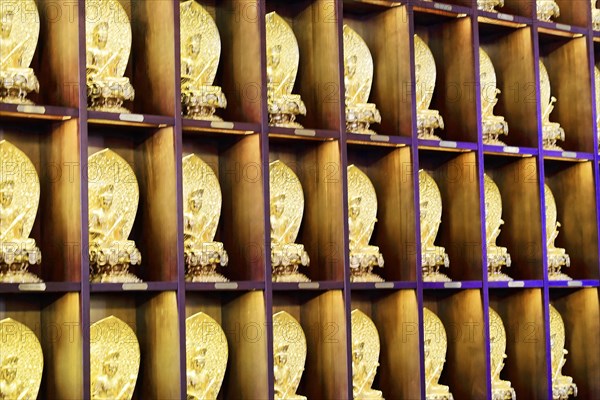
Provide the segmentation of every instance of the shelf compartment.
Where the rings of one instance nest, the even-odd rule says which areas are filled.
[[[202,311],[218,322],[223,329],[227,338],[229,355],[226,373],[219,398],[268,398],[268,371],[269,365],[266,352],[267,344],[265,308],[264,295],[262,291],[235,291],[237,292],[186,293],[186,299],[185,312],[187,317]],[[210,334],[212,327],[206,327],[206,334]]]
[[[374,73],[372,89],[369,101],[375,103],[381,114],[382,119],[381,124],[374,124],[371,128],[380,135],[412,137],[411,89],[412,83],[411,79],[410,42],[408,7],[403,5],[389,8],[381,8],[376,12],[367,14],[359,13],[354,13],[344,7],[344,22],[361,36],[369,48],[373,59]]]
[[[42,264],[28,267],[29,271],[35,274],[45,281],[66,282],[79,282],[81,278],[82,259],[81,254],[81,206],[80,202],[81,178],[79,147],[79,119],[73,119],[64,121],[45,121],[35,120],[4,122],[0,125],[0,140],[7,140],[26,154],[33,164],[40,183],[40,199],[36,217],[30,237],[34,239],[42,254]],[[14,181],[30,179],[30,174],[34,171],[29,171],[26,166],[12,166],[7,165],[3,167],[3,178],[8,179],[12,174]]]
[[[540,280],[544,277],[542,246],[543,241],[540,200],[540,186],[537,159],[533,157],[525,158],[518,158],[499,156],[484,156],[485,172],[497,185],[502,197],[502,218],[505,223],[500,227],[501,231],[496,244],[499,246],[506,247],[511,257],[512,265],[508,268],[504,267],[502,272],[517,280]]]
[[[534,67],[535,62],[531,27],[526,27],[515,29],[479,24],[479,37],[480,45],[486,52],[492,61],[497,77],[497,88],[502,91],[498,95],[498,103],[494,109],[494,114],[503,116],[508,124],[508,134],[499,138],[510,146],[533,148],[538,149],[538,131],[536,99],[536,89]],[[483,96],[492,96],[491,88],[483,88]],[[512,55],[507,57],[507,53]]]
[[[417,211],[414,206],[414,184],[412,162],[412,150],[407,147],[401,148],[379,147],[366,149],[362,146],[353,145],[348,147],[347,153],[348,165],[353,164],[369,177],[376,191],[378,206],[377,220],[370,244],[378,247],[384,258],[385,263],[383,268],[376,268],[373,272],[388,281],[416,281],[416,275],[418,270],[415,244],[418,240],[415,234],[415,224]]]
[[[262,78],[263,64],[263,59],[259,57],[261,53],[261,41],[257,39],[262,37],[264,19],[259,17],[259,11],[262,6],[258,0],[236,0],[230,1],[208,0],[199,0],[200,4],[208,11],[217,25],[221,42],[221,52],[219,64],[214,84],[221,87],[226,97],[228,105],[226,109],[217,109],[216,114],[224,119],[225,123],[235,123],[235,129],[248,130],[259,133],[262,114],[262,89],[265,85]],[[184,126],[188,124],[200,127],[204,123],[210,127],[211,121],[197,121],[184,119]],[[174,5],[179,8],[179,2]],[[182,47],[187,44],[179,43]]]
[[[300,271],[313,281],[333,281],[342,282],[344,278],[345,225],[343,209],[347,206],[343,202],[343,186],[342,178],[345,174],[341,167],[339,142],[335,141],[317,142],[313,141],[303,141],[275,140],[270,139],[269,161],[280,160],[293,170],[298,177],[302,185],[305,200],[304,213],[300,230],[296,243],[303,243],[311,261],[309,268],[301,268]]]
[[[578,397],[585,398],[594,398],[600,391],[600,355],[597,350],[600,345],[600,316],[599,305],[600,299],[597,287],[573,290],[551,290],[550,297],[552,305],[559,311],[565,325],[566,342],[565,349],[569,352],[566,356],[567,361],[563,369],[563,375],[571,376],[578,389]]]
[[[425,292],[422,304],[436,314],[442,322],[446,331],[448,347],[446,357],[446,361],[440,380],[440,384],[447,385],[455,398],[487,398],[487,385],[486,366],[487,360],[483,302],[481,291],[477,289],[468,289],[468,290]]]
[[[367,315],[376,326],[379,334],[380,346],[379,364],[375,381],[372,387],[382,391],[384,397],[410,399],[420,398],[421,391],[420,380],[419,323],[417,293],[413,290],[398,290],[400,291],[370,292],[352,293],[351,310],[358,309]]]
[[[133,399],[158,398],[181,398],[180,387],[181,372],[179,367],[180,363],[180,352],[173,349],[180,349],[180,341],[179,320],[177,310],[177,294],[173,290],[164,292],[144,294],[136,293],[95,293],[90,296],[90,320],[92,324],[102,319],[113,315],[128,324],[135,333],[140,346],[141,361],[135,389]]]
[[[540,287],[514,290],[496,290],[490,294],[489,304],[501,317],[506,333],[506,344],[507,342],[505,365],[501,374],[502,379],[510,381],[518,397],[531,398],[547,398],[549,384],[546,367],[546,358],[544,313],[543,308],[543,291]],[[490,326],[490,334],[494,336],[494,327]]]
[[[179,258],[177,211],[179,207],[176,194],[177,184],[174,178],[176,171],[175,149],[175,134],[173,128],[139,128],[135,131],[124,127],[108,129],[102,126],[94,126],[88,128],[88,156],[106,148],[110,149],[126,160],[134,170],[139,187],[139,203],[134,224],[129,239],[134,240],[142,255],[142,265],[131,268],[131,272],[145,281],[164,281],[176,282],[178,274],[178,256]],[[99,179],[94,176],[94,171],[90,171],[88,179]]]
[[[348,362],[346,329],[347,323],[342,290],[332,290],[325,292],[279,292],[273,294],[273,314],[281,311],[285,311],[292,315],[301,325],[307,340],[307,355],[304,372],[297,392],[309,398],[349,398],[349,367]]]
[[[574,25],[578,27],[588,28],[587,27],[591,18],[591,12],[590,1],[586,0],[555,0],[560,9],[560,15],[558,18],[554,18],[553,21],[558,25],[563,24]]]
[[[25,325],[33,331],[41,344],[44,357],[44,367],[39,395],[40,398],[83,398],[83,380],[81,364],[82,360],[82,338],[80,304],[80,298],[79,293],[52,294],[48,293],[38,294],[28,293],[20,294],[0,295],[0,319],[11,318]],[[11,335],[8,331],[2,335]]]
[[[475,77],[474,51],[473,46],[464,44],[473,42],[472,19],[467,16],[459,16],[430,19],[431,15],[414,11],[414,31],[429,47],[435,60],[437,75],[436,84],[430,109],[438,110],[444,121],[445,129],[435,131],[444,140],[477,143],[478,124],[475,97],[479,95]]]
[[[531,24],[533,18],[536,13],[535,1],[509,0],[504,0],[504,6],[496,8],[499,13],[494,13],[478,10],[478,14],[488,17],[496,18],[500,20],[509,20],[503,17],[499,14],[503,14],[522,18],[518,18],[529,24]]]
[[[450,267],[440,270],[455,281],[482,281],[484,273],[482,247],[480,194],[477,157],[475,152],[455,153],[419,150],[419,168],[425,170],[433,177],[441,193],[443,209],[442,214],[442,220],[435,243],[438,246],[444,247],[450,261]]]
[[[299,116],[297,121],[307,129],[322,129],[340,132],[342,128],[342,107],[344,103],[341,90],[343,81],[340,52],[342,40],[338,22],[341,18],[340,13],[341,7],[336,0],[299,0],[291,2],[284,0],[266,0],[266,13],[276,11],[290,26],[293,30],[298,43],[300,55],[298,73],[292,93],[300,95],[306,106],[307,111],[306,116]]]
[[[557,143],[567,151],[594,153],[598,151],[594,146],[594,131],[591,86],[590,70],[588,62],[589,56],[587,45],[587,38],[583,37],[573,38],[561,38],[550,35],[539,33],[539,52],[548,72],[551,86],[551,94],[558,99],[550,117],[551,121],[560,123],[565,132],[565,141]],[[541,109],[543,113],[547,104],[542,104]],[[586,1],[585,6],[589,7]],[[577,110],[576,114],[572,110]]]
[[[183,156],[193,153],[200,157],[214,172],[219,180],[222,193],[222,205],[219,226],[214,240],[222,243],[229,256],[228,265],[218,271],[229,279],[236,281],[263,281],[265,276],[265,266],[264,197],[263,166],[261,156],[261,141],[259,135],[228,135],[219,137],[187,136],[183,138]],[[184,205],[189,199],[183,199]]]
[[[499,155],[510,157],[530,157],[538,155],[539,153],[537,148],[506,146],[488,145],[484,144],[483,147],[484,154]]]
[[[555,198],[559,221],[561,225],[556,242],[556,247],[565,248],[571,259],[571,268],[562,267],[562,272],[577,280],[599,278],[597,209],[593,206],[596,200],[594,169],[594,162],[574,162],[544,161],[546,182],[552,191]]]

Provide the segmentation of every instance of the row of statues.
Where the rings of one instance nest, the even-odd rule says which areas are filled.
[[[91,324],[90,332],[90,390],[92,400],[129,400],[133,397],[140,366],[140,348],[135,332],[127,323],[112,315]],[[188,400],[217,400],[225,376],[229,354],[227,336],[217,321],[202,311],[186,318],[186,376]],[[39,391],[44,365],[42,347],[35,333],[18,321],[8,318],[0,321],[0,334],[5,338],[0,356],[0,400],[14,400],[36,398]],[[301,324],[287,311],[279,311],[273,315],[273,361],[274,395],[277,400],[306,400],[305,396],[297,394],[305,367],[307,352],[307,341]],[[384,400],[382,391],[373,388],[377,373],[381,347],[377,326],[365,313],[356,308],[351,314],[352,360],[352,376],[353,398],[357,400]],[[446,359],[448,340],[442,320],[431,309],[423,308],[425,371],[426,400],[450,400],[454,398],[449,387],[440,383]],[[562,374],[568,352],[565,348],[565,325],[559,312],[550,304],[551,367],[553,399],[564,400],[577,395],[577,387],[572,378]],[[493,400],[516,400],[516,393],[510,382],[502,379],[500,375],[505,366],[507,341],[506,332],[500,315],[489,307],[490,368]]]
[[[88,103],[90,110],[129,113],[123,104],[134,99],[135,90],[125,75],[131,49],[132,35],[128,16],[117,0],[86,0],[86,9],[98,17],[86,19],[86,60]],[[181,1],[181,96],[183,115],[188,118],[213,121],[222,119],[214,113],[220,108],[226,108],[227,100],[220,87],[213,84],[218,70],[221,48],[221,44],[218,28],[210,14],[195,0]],[[299,95],[293,93],[300,57],[298,44],[292,29],[285,20],[273,11],[266,16],[267,68],[267,91],[269,123],[274,126],[302,128],[295,118],[306,114],[306,107]],[[0,102],[17,103],[32,103],[25,97],[32,91],[39,91],[39,84],[30,65],[33,58],[39,35],[39,21],[29,21],[35,13],[24,13],[16,9],[8,8],[1,11],[0,60]],[[373,59],[366,43],[349,25],[343,27],[346,132],[371,135],[376,133],[369,126],[381,122],[381,115],[375,104],[369,102],[374,73]],[[436,82],[436,65],[432,52],[419,36],[414,35],[417,123],[418,137],[422,139],[441,140],[433,131],[444,128],[444,120],[439,111],[430,109]],[[505,145],[499,138],[508,134],[508,124],[503,117],[492,114],[499,95],[493,63],[485,51],[480,48],[480,90],[482,110],[483,141],[488,144]],[[540,60],[540,76],[544,147],[548,149],[560,149],[556,143],[565,139],[565,133],[558,123],[549,120],[556,98],[551,96],[549,77],[543,64]],[[560,14],[555,0],[537,0],[539,19],[546,20]],[[503,5],[503,0],[478,0],[479,8],[490,12]],[[34,0],[19,0],[27,10],[36,10]],[[596,25],[600,25],[600,12],[592,1]]]

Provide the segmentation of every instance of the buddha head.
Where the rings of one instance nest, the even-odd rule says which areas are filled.
[[[201,210],[203,203],[202,199],[203,197],[204,190],[203,188],[192,191],[191,194],[190,192],[188,203],[190,211],[195,212],[197,212]]]
[[[100,207],[101,205],[102,209],[107,210],[111,207],[113,203],[114,193],[114,185],[112,184],[107,184],[101,188],[99,195],[100,203]]]
[[[352,350],[352,358],[353,362],[357,364],[361,362],[362,362],[364,354],[364,348],[365,344],[364,341],[356,341],[353,343]]]
[[[10,206],[12,202],[14,193],[14,180],[8,180],[0,183],[0,204],[4,209]]]
[[[103,49],[106,47],[108,40],[108,23],[104,21],[99,23],[94,27],[93,34],[93,42],[98,48]]]
[[[3,39],[8,39],[11,33],[13,25],[14,17],[14,11],[10,9],[0,14],[0,37]]]
[[[350,201],[349,208],[349,215],[350,219],[357,219],[360,214],[360,207],[362,199],[360,196],[356,196]]]
[[[11,383],[15,380],[17,373],[17,369],[18,357],[15,355],[9,355],[4,358],[0,366],[0,380],[7,383]]]
[[[119,351],[114,350],[109,352],[107,356],[104,360],[102,367],[103,373],[107,376],[111,378],[115,376],[118,370],[118,363],[120,354]]]
[[[201,49],[200,45],[201,43],[202,35],[198,33],[193,35],[188,38],[186,50],[187,50],[187,55],[192,59],[197,59],[200,53]]]

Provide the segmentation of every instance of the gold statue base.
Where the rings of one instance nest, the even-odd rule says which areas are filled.
[[[385,280],[372,272],[375,267],[383,268],[384,262],[382,254],[377,251],[369,252],[358,252],[356,253],[351,251],[349,256],[350,262],[350,270],[351,274],[350,278],[351,282],[384,282]]]
[[[508,134],[508,125],[504,118],[495,116],[494,117],[486,118],[482,121],[483,127],[482,136],[484,144],[493,145],[506,146],[506,144],[498,139],[501,136]]]
[[[33,105],[34,103],[26,98],[29,93],[34,92],[39,93],[39,82],[32,69],[28,68],[23,69],[19,68],[8,68],[5,70],[0,70],[0,103]]]
[[[554,254],[548,254],[548,279],[557,281],[558,280],[565,280],[569,281],[573,279],[568,276],[560,271],[563,266],[570,267],[570,258],[568,254],[564,253],[556,253]]]
[[[227,282],[230,281],[222,275],[216,272],[217,267],[226,267],[228,263],[228,255],[224,248],[223,243],[219,242],[209,242],[200,244],[201,249],[193,249],[187,248],[184,253],[186,269],[186,275],[185,280],[188,282]]]
[[[492,387],[492,400],[515,400],[516,398],[516,393],[514,389],[515,388],[510,387],[506,388],[496,388]]]
[[[577,397],[578,390],[576,384],[566,379],[566,382],[560,382],[557,384],[553,384],[552,392],[552,396],[553,400],[567,400],[570,396]],[[567,377],[563,377],[561,378],[565,378]]]
[[[513,279],[507,275],[501,272],[502,267],[510,267],[512,262],[510,255],[505,248],[501,247],[490,247],[488,250],[488,281],[512,281]]]
[[[443,119],[437,110],[417,110],[417,131],[419,139],[430,140],[440,140],[442,139],[433,133],[437,129],[444,129],[444,123]]]
[[[190,119],[212,121],[222,121],[224,120],[215,114],[217,108],[227,108],[227,100],[220,87],[216,86],[202,86],[196,90],[183,90],[181,95],[182,99],[183,116]]]
[[[310,263],[309,257],[303,246],[304,245],[292,243],[274,247],[272,247],[271,255],[272,271],[272,282],[310,282],[310,279],[298,271],[299,267],[303,266],[307,267]]]
[[[269,121],[270,126],[280,127],[297,128],[301,129],[304,127],[295,121],[297,115],[306,115],[306,107],[299,95],[286,95],[277,99],[269,99],[268,103]]]
[[[39,277],[27,271],[29,266],[41,264],[42,258],[41,251],[36,245],[34,239],[30,239],[20,240],[14,239],[14,241],[3,243],[0,255],[0,282],[5,283],[37,283],[42,281]]]
[[[423,282],[448,282],[453,281],[448,277],[439,271],[440,266],[447,268],[449,267],[449,259],[443,248],[440,248],[436,250],[422,251],[422,266]]]
[[[128,271],[128,266],[119,268],[116,266],[108,268],[104,268],[100,270],[96,267],[90,266],[90,283],[137,283],[142,282],[142,280]]]
[[[193,266],[187,265],[187,270],[185,278],[185,282],[229,282],[229,280],[222,275],[216,272],[216,270],[219,264],[209,264],[211,265],[201,266],[202,265]]]
[[[28,264],[16,266],[17,264],[8,265],[6,264],[0,264],[0,283],[38,283],[43,282],[40,278],[33,274],[27,271]]]
[[[447,393],[442,393],[430,394],[432,393],[426,394],[426,400],[454,400],[453,394],[449,392]]]
[[[93,283],[134,283],[141,282],[141,279],[129,272],[130,265],[137,265],[141,264],[141,255],[138,249],[133,245],[129,243],[121,244],[121,247],[128,250],[116,251],[119,245],[115,245],[115,249],[110,248],[104,249],[100,249],[92,243],[89,255],[90,259],[90,281]]]
[[[352,106],[346,108],[346,129],[348,133],[372,135],[376,135],[376,132],[370,129],[370,125],[374,123],[381,124],[381,116],[379,111],[374,104],[370,103],[365,104],[359,104]]]
[[[563,128],[557,123],[551,123],[543,126],[543,148],[547,150],[551,150],[564,151],[561,147],[556,144],[559,140],[564,142],[565,138],[565,133]]]
[[[135,95],[135,91],[127,78],[119,78],[121,79],[108,80],[97,82],[87,82],[88,104],[88,109],[94,111],[98,111],[127,114],[132,112],[123,106],[124,101],[133,101]]]
[[[299,272],[290,270],[292,269],[290,268],[279,267],[275,268],[274,266],[272,273],[272,282],[285,282],[290,283],[305,282],[311,282],[311,280],[303,274]]]

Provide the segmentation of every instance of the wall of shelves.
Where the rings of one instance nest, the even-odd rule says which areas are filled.
[[[491,399],[487,306],[493,307],[503,319],[508,338],[506,366],[501,377],[512,382],[519,398],[551,398],[548,304],[554,304],[565,320],[568,355],[564,373],[573,377],[582,399],[593,399],[600,391],[600,353],[590,350],[600,347],[599,163],[593,66],[600,64],[600,33],[592,30],[588,0],[558,0],[562,16],[552,23],[536,21],[534,0],[506,0],[500,14],[478,11],[475,0],[422,1],[298,0],[199,0],[214,18],[221,34],[222,52],[216,82],[227,96],[228,108],[216,110],[225,122],[194,121],[181,118],[179,1],[120,0],[132,22],[133,45],[126,74],[137,92],[129,115],[87,111],[85,77],[85,6],[65,0],[39,0],[41,35],[32,67],[40,81],[40,93],[31,97],[40,108],[0,104],[0,136],[27,152],[41,180],[40,206],[32,234],[42,251],[44,264],[31,270],[46,281],[44,288],[0,283],[0,319],[10,317],[28,325],[42,342],[45,364],[40,398],[89,398],[89,324],[112,314],[126,321],[139,336],[142,358],[134,399],[183,399],[186,387],[185,318],[202,310],[222,325],[229,343],[229,364],[219,398],[272,399],[273,393],[272,313],[285,310],[299,320],[307,336],[308,358],[298,393],[314,398],[352,398],[350,311],[358,308],[373,319],[381,341],[380,364],[374,386],[387,398],[424,399],[423,305],[436,312],[448,330],[448,356],[441,383],[449,386],[456,398]],[[142,265],[131,270],[149,284],[146,289],[88,283],[88,155],[109,146],[133,165],[140,187],[140,202],[132,236],[142,254]],[[198,154],[216,172],[224,196],[216,240],[223,242],[231,259],[221,272],[232,281],[228,285],[184,282],[182,156]],[[284,160],[299,176],[305,195],[305,214],[297,242],[305,245],[312,263],[302,270],[313,282],[308,285],[271,283],[269,217],[269,161]],[[279,12],[293,28],[300,47],[300,68],[293,91],[305,101],[308,115],[297,118],[304,131],[267,126],[265,14]],[[387,280],[383,285],[349,282],[346,166],[357,165],[372,180],[378,196],[378,220],[371,243],[379,247],[387,263],[378,273]],[[382,124],[371,126],[379,135],[369,137],[345,133],[343,25],[348,24],[364,38],[373,56],[375,75],[370,99],[382,113]],[[451,286],[421,282],[418,175],[419,168],[429,171],[440,188],[444,209],[436,244],[445,247],[450,257]],[[441,143],[419,140],[416,133],[414,33],[428,43],[435,58],[438,78],[431,108],[439,110],[446,124]],[[487,280],[483,173],[493,178],[502,194],[504,226],[497,242],[510,252],[514,264],[505,271],[516,280],[511,284]],[[479,91],[479,46],[485,49],[494,64],[501,92],[494,114],[504,116],[509,124],[508,147],[483,145]],[[575,281],[549,281],[547,275],[544,182],[553,189],[562,226],[556,243],[571,255],[572,267],[565,270]],[[542,149],[538,58],[544,59],[557,103],[551,118],[565,128],[564,152],[549,152]],[[63,335],[56,339],[52,326],[61,326]],[[46,291],[24,294],[25,288]]]

